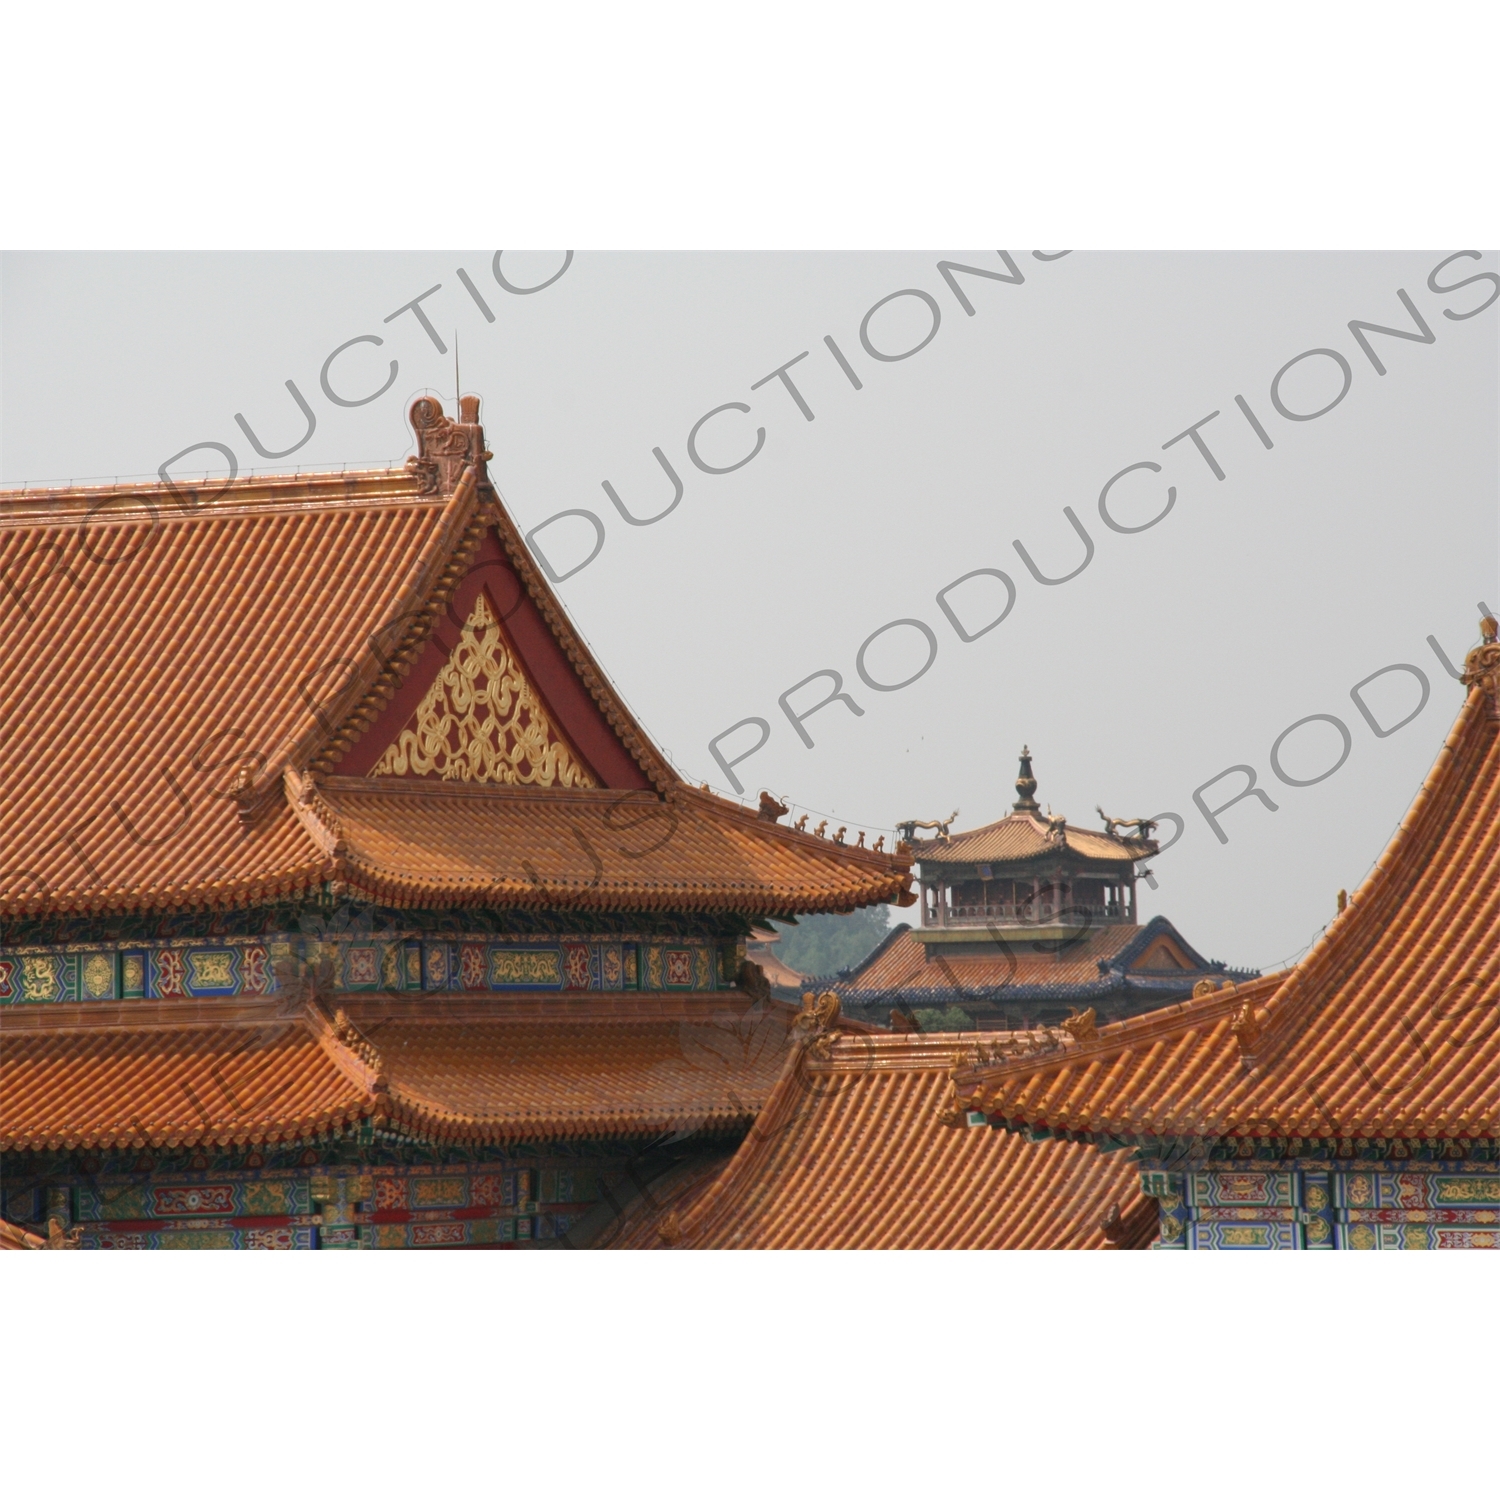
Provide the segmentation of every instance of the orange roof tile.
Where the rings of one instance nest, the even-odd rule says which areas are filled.
[[[614,842],[597,843],[616,904],[791,910],[846,909],[906,892],[911,862],[800,837],[686,790],[613,689],[563,612],[488,480],[476,408],[454,424],[426,397],[412,408],[422,454],[402,471],[243,479],[202,492],[171,485],[0,494],[0,608],[8,648],[0,658],[1,913],[107,911],[255,904],[346,877],[389,899],[538,901],[527,863],[552,882],[554,904],[599,904],[591,865],[550,803],[463,804],[462,818],[504,837],[503,848],[464,839],[440,775],[369,776],[448,662],[471,610],[503,631],[511,667],[535,690],[535,721],[584,766],[583,781],[621,793],[685,798],[680,847],[636,853],[615,813]],[[342,793],[354,830],[348,860],[311,782],[329,771],[392,791],[389,798]],[[573,863],[555,872],[544,857],[558,837]],[[412,787],[433,795],[431,808],[405,799]]]
[[[916,859],[926,867],[950,864],[1007,863],[1070,852],[1084,859],[1111,863],[1130,862],[1146,858],[1157,851],[1156,841],[1121,838],[1103,831],[1067,825],[1060,819],[1055,837],[1047,819],[1037,814],[1015,811],[999,821],[945,839],[919,840],[912,845]]]
[[[1065,1042],[1040,1066],[1011,1062],[967,1070],[958,1082],[966,1099],[975,1088],[991,1117],[1075,1134],[1125,1139],[1248,1136],[1287,1138],[1468,1139],[1500,1137],[1500,918],[1500,726],[1489,693],[1475,685],[1407,817],[1370,875],[1306,957],[1291,971],[1103,1028],[1086,1043]]]
[[[1094,929],[1066,946],[1056,941],[1029,942],[1008,932],[1004,949],[984,928],[974,928],[975,952],[966,945],[924,945],[909,928],[900,928],[861,966],[835,987],[855,1000],[863,992],[922,990],[962,991],[1011,989],[1019,986],[1074,989],[1101,982],[1100,964],[1107,964],[1143,935],[1142,927],[1114,923]]]
[[[30,1018],[0,1013],[0,1150],[176,1146],[294,1141],[353,1122],[368,1114],[367,1094],[300,1018],[276,1015],[274,1006],[264,1006],[256,1019],[238,1024],[186,1019],[165,1026],[124,1018],[120,1006],[101,1018],[94,1007],[67,1008],[97,1013],[67,1018],[73,1025],[26,1026]]]
[[[263,781],[297,742],[318,731],[315,709],[385,622],[409,604],[408,578],[424,583],[466,527],[473,491],[443,499],[420,496],[405,473],[240,481],[219,497],[187,508],[165,489],[0,496],[0,565],[11,588],[4,602],[7,648],[0,666],[0,825],[6,831],[0,909],[13,911],[168,906],[180,901],[247,902],[305,887],[319,878],[327,862],[279,795],[249,837],[227,790],[242,765]]]
[[[477,787],[453,782],[337,777],[325,780],[303,818],[332,852],[339,843],[337,874],[352,886],[389,905],[437,904],[774,912],[847,911],[866,904],[901,899],[909,882],[905,863],[769,823],[726,799],[678,785],[664,802],[646,791]]]
[[[793,1009],[731,995],[576,999],[364,996],[332,1021],[315,1007],[289,1013],[283,1000],[16,1007],[0,1009],[0,1150],[289,1142],[365,1121],[425,1140],[481,1143],[724,1130],[748,1125],[766,1100],[783,1064]]]
[[[348,1016],[375,1050],[390,1095],[384,1111],[391,1124],[427,1139],[467,1142],[614,1137],[745,1128],[759,1111],[782,1068],[793,1011],[784,1005],[750,1006],[732,996],[656,1002],[596,998],[569,1006],[543,1003],[497,1007],[493,1002],[455,999],[438,1008],[426,1001],[370,1000],[349,1006]]]
[[[1148,1010],[1188,995],[1197,981],[1253,978],[1198,956],[1167,919],[1158,916],[1142,927],[1117,923],[1099,927],[1070,942],[1049,939],[1027,940],[1023,932],[972,928],[975,943],[925,943],[910,928],[898,927],[864,964],[830,985],[848,1005],[970,1007],[975,1018],[995,1015],[997,1006],[1013,1026],[1019,1017],[1035,1019],[1092,1006],[1111,1017]],[[948,927],[940,935],[951,938],[957,931]]]
[[[835,1041],[822,1060],[803,1048],[793,1053],[766,1107],[722,1176],[682,1212],[671,1204],[620,1239],[622,1247],[669,1243],[685,1248],[1104,1248],[1111,1243],[1102,1222],[1118,1210],[1132,1246],[1155,1234],[1155,1212],[1143,1213],[1138,1167],[1130,1160],[1066,1141],[1032,1142],[1009,1132],[939,1123],[950,1091],[949,1070],[974,1037],[846,1036]]]

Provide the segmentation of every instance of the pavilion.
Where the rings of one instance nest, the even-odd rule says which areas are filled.
[[[899,925],[862,963],[828,982],[849,1016],[874,1021],[916,1022],[916,1012],[956,1012],[980,1030],[1010,1030],[1052,1025],[1086,1011],[1113,1021],[1187,997],[1200,984],[1244,983],[1256,974],[1205,959],[1163,915],[1140,923],[1136,890],[1142,867],[1160,851],[1151,821],[1106,819],[1103,830],[1077,825],[1040,807],[1030,751],[1023,748],[1012,811],[998,821],[956,834],[939,822],[935,838],[915,839],[916,823],[901,825],[918,864],[919,926]]]

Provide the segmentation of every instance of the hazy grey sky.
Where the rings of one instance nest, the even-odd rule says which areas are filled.
[[[227,444],[244,470],[399,463],[411,447],[404,411],[419,391],[453,395],[455,334],[464,389],[482,396],[495,478],[524,531],[567,509],[595,516],[604,544],[558,591],[629,702],[686,776],[730,789],[709,743],[739,720],[764,719],[770,738],[734,768],[750,799],[764,785],[813,814],[875,831],[960,809],[963,828],[1007,811],[1021,743],[1032,747],[1041,801],[1076,822],[1173,811],[1185,822],[1143,907],[1168,914],[1209,957],[1268,967],[1299,954],[1369,869],[1420,785],[1462,699],[1427,638],[1456,662],[1477,638],[1478,600],[1500,607],[1497,547],[1497,260],[1447,250],[1399,253],[1141,254],[963,251],[859,254],[578,254],[546,289],[520,296],[497,283],[491,251],[407,254],[15,254],[0,260],[0,480],[8,486],[149,473],[194,442]],[[1333,716],[1348,734],[1347,760],[1317,785],[1287,785],[1270,762],[1278,735],[1309,715]],[[980,568],[1007,574],[1016,600],[1004,623],[965,643],[937,600],[938,591]],[[1399,662],[1426,676],[1429,700],[1405,727],[1378,737],[1349,694],[1355,684]],[[1278,761],[1285,778],[1311,782],[1343,752],[1339,725],[1318,718],[1284,739]],[[1276,811],[1249,797],[1221,814],[1222,844],[1192,794],[1230,766],[1249,764]],[[777,699],[818,671],[835,671],[862,715],[836,701],[805,718],[806,746]],[[972,636],[1005,605],[1006,585],[986,572],[946,596],[959,626]],[[1421,701],[1419,677],[1395,670],[1363,689],[1377,724],[1394,725]],[[576,516],[545,528],[538,540],[557,572],[583,560],[599,533]],[[565,263],[560,254],[506,254],[499,269],[516,288],[546,281]],[[314,436],[284,461],[257,458],[234,414],[272,451],[289,448],[307,429],[286,381],[292,380],[316,417]],[[1417,332],[1404,290],[1432,341],[1366,335],[1383,376],[1348,325],[1354,320]],[[656,515],[673,499],[656,447],[683,483],[681,504],[654,525],[627,525],[602,484],[639,518]],[[350,399],[394,381],[366,406],[336,406],[319,377],[333,350],[364,334],[329,370],[332,389]],[[1238,772],[1200,792],[1210,810],[1245,788]],[[422,304],[448,353],[401,306],[436,286]],[[823,676],[788,699],[803,713],[833,686]],[[759,738],[751,725],[718,747],[731,760]],[[1019,279],[939,272],[943,259]],[[773,371],[807,351],[788,372],[813,421]],[[1223,479],[1184,430],[1215,412],[1199,433]],[[205,449],[178,464],[179,475],[219,459]]]

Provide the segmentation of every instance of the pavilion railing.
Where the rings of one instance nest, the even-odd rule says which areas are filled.
[[[1079,903],[1065,902],[1060,906],[1044,903],[1007,903],[965,904],[949,907],[944,916],[934,912],[928,914],[923,925],[953,925],[971,922],[999,921],[1019,925],[1040,925],[1058,922],[1119,921],[1127,919],[1127,910],[1119,902],[1090,906]]]

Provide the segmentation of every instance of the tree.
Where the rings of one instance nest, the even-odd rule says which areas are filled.
[[[782,935],[776,951],[781,960],[792,968],[810,976],[834,977],[842,970],[859,964],[888,936],[890,929],[890,908],[883,904],[846,914],[822,914],[800,917],[795,927],[779,923],[773,924]]]

